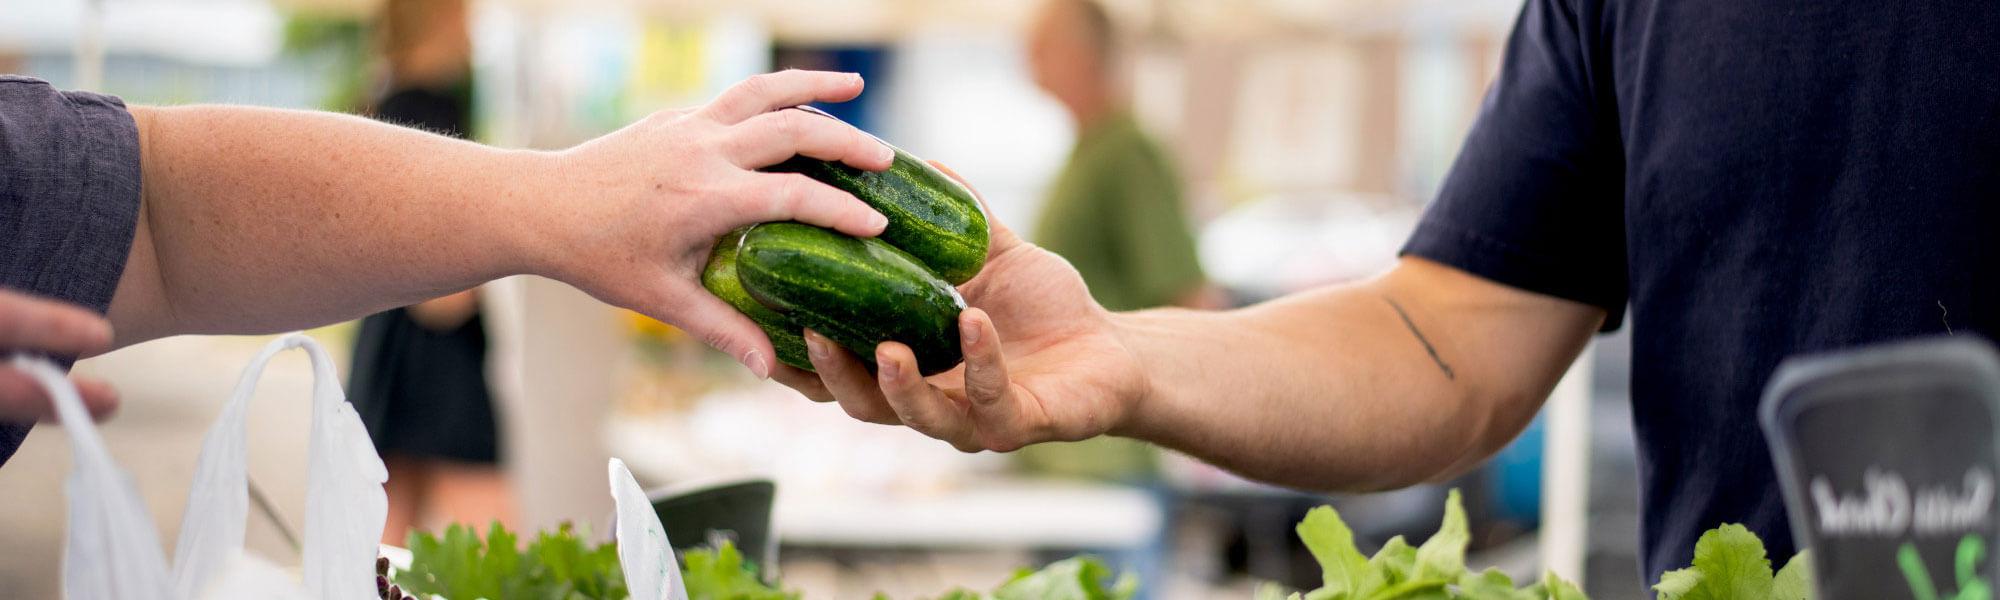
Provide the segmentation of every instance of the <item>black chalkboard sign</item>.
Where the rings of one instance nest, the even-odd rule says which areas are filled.
[[[1773,378],[1762,401],[1761,420],[1777,465],[1798,546],[1811,549],[1819,599],[1989,599],[1998,563],[1990,545],[2000,538],[1994,503],[2000,452],[1994,435],[2000,431],[2000,358],[1989,343],[1961,336],[1902,343],[1786,360]]]

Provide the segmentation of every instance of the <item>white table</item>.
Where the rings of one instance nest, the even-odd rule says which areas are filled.
[[[1143,490],[1113,485],[1010,479],[992,479],[937,491],[858,494],[779,492],[775,517],[779,537],[785,544],[871,548],[1078,549],[1124,549],[1140,547],[1152,542],[1163,528],[1163,512],[1153,497]]]

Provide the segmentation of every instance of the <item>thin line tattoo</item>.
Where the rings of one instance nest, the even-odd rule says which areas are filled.
[[[1434,346],[1414,323],[1404,308],[1392,298],[1383,295],[1383,298],[1399,316],[1406,327],[1417,339],[1437,366],[1448,379],[1455,381],[1455,373],[1452,367],[1443,360]]]

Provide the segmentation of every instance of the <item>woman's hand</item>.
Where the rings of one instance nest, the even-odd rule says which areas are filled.
[[[731,88],[707,106],[657,113],[628,127],[559,154],[555,189],[547,189],[547,201],[574,207],[554,214],[567,216],[545,258],[547,272],[607,302],[634,309],[680,327],[734,357],[760,377],[769,376],[775,354],[763,333],[752,322],[700,287],[699,277],[714,241],[730,230],[757,222],[795,220],[865,237],[881,233],[887,219],[851,195],[802,175],[763,173],[756,170],[801,155],[843,163],[866,170],[883,170],[892,163],[893,151],[876,139],[837,120],[785,108],[817,101],[846,101],[859,95],[864,84],[857,74],[787,71],[753,77]]]
[[[27,422],[54,418],[56,412],[45,390],[26,374],[5,366],[4,357],[13,352],[69,357],[100,352],[109,348],[112,342],[111,327],[106,320],[83,308],[0,289],[0,421]],[[86,406],[95,417],[101,418],[115,410],[119,396],[109,385],[93,380],[77,380],[78,389]]]
[[[1117,337],[1110,314],[1093,300],[1078,272],[1061,257],[1023,241],[998,221],[993,221],[989,260],[979,275],[960,288],[970,307],[960,315],[961,344],[966,362],[953,370],[927,378],[920,377],[914,355],[906,345],[887,341],[875,349],[878,371],[873,377],[859,360],[826,338],[807,332],[808,347],[817,375],[783,366],[775,377],[817,401],[837,401],[850,416],[864,421],[904,425],[971,453],[983,450],[1010,451],[1039,441],[1077,441],[1114,431],[1146,394],[1147,384],[1136,355]]]

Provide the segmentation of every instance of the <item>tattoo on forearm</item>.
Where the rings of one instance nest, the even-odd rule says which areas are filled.
[[[1421,344],[1436,365],[1448,379],[1455,381],[1455,373],[1453,369],[1440,355],[1434,346],[1412,320],[1407,312],[1397,301],[1385,295],[1383,298],[1399,316],[1406,327]]]

